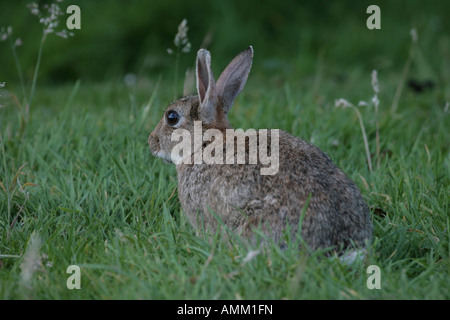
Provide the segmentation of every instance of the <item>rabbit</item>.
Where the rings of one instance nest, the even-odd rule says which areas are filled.
[[[200,120],[202,133],[212,128],[224,134],[231,128],[227,116],[235,99],[244,87],[252,65],[253,50],[251,46],[234,58],[224,70],[216,82],[211,69],[211,56],[209,51],[202,49],[197,52],[196,70],[197,94],[181,98],[168,106],[163,117],[148,138],[151,153],[155,156],[176,164],[178,184],[178,196],[184,212],[197,233],[206,230],[213,235],[224,227],[245,241],[255,243],[257,234],[263,234],[265,238],[285,247],[284,233],[288,230],[295,236],[300,226],[301,240],[312,250],[332,248],[336,251],[356,247],[365,247],[372,237],[372,224],[369,210],[358,188],[332,161],[326,154],[313,145],[283,131],[278,131],[279,168],[275,174],[261,174],[262,163],[211,164],[195,161],[196,155],[206,149],[211,141],[203,141],[199,148],[193,150],[182,159],[191,161],[179,161],[172,152],[177,143],[171,136],[179,128],[191,133],[191,143],[195,123]],[[266,139],[268,145],[276,135]],[[227,140],[222,140],[224,151]],[[233,149],[233,156],[238,156],[237,151]],[[246,148],[246,160],[250,156]],[[262,147],[259,140],[258,149]],[[261,131],[256,134],[260,138]]]

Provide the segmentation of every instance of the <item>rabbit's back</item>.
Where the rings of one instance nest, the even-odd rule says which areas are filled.
[[[275,175],[261,175],[261,168],[266,167],[259,162],[255,164],[181,164],[177,166],[178,184],[180,202],[192,225],[197,229],[203,228],[214,234],[220,225],[218,218],[231,230],[239,234],[246,239],[252,241],[254,237],[254,230],[259,228],[268,236],[279,242],[288,225],[292,233],[296,234],[300,221],[302,226],[301,233],[302,237],[313,250],[333,246],[341,246],[348,247],[353,240],[356,244],[363,245],[365,240],[371,238],[372,230],[369,211],[358,188],[331,160],[327,155],[316,147],[283,131],[279,131],[279,169]]]

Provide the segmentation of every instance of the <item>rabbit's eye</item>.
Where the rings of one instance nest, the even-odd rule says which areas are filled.
[[[173,126],[177,124],[179,122],[180,118],[179,114],[176,112],[172,110],[166,113],[166,118],[168,125]]]

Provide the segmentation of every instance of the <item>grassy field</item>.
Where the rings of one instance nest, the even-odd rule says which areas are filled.
[[[317,79],[288,83],[269,91],[253,79],[234,107],[230,119],[236,128],[278,128],[287,130],[321,147],[358,184],[373,210],[374,242],[366,261],[347,267],[334,259],[323,258],[322,253],[298,253],[294,238],[286,251],[271,246],[249,261],[245,259],[251,250],[235,242],[235,247],[228,247],[217,238],[215,243],[209,244],[195,234],[183,215],[177,198],[175,169],[150,155],[146,143],[147,136],[160,117],[171,91],[146,82],[131,89],[119,83],[48,88],[39,91],[35,99],[39,102],[20,142],[18,136],[18,113],[13,107],[1,110],[1,164],[2,188],[0,194],[1,227],[0,244],[0,297],[4,299],[30,298],[43,299],[93,298],[98,299],[236,299],[329,298],[333,299],[412,298],[449,299],[449,148],[448,114],[432,92],[419,96],[406,91],[395,116],[388,113],[389,94],[385,92],[390,80],[381,78],[380,111],[380,165],[369,172],[360,128],[354,110],[335,108],[333,100],[345,92],[347,100],[358,101],[361,91],[371,95],[370,75],[349,76],[348,83],[341,84],[321,79],[320,91],[314,92]],[[373,107],[360,107],[370,145],[375,153],[375,128]],[[68,290],[66,285],[68,265],[78,265],[81,269],[81,290]],[[381,270],[381,290],[369,290],[366,285],[368,265],[378,265]]]
[[[197,236],[184,215],[178,200],[175,168],[151,156],[147,143],[148,136],[173,98],[173,69],[158,75],[139,74],[132,82],[117,77],[102,81],[78,81],[47,85],[38,83],[26,125],[9,90],[21,100],[19,86],[7,83],[0,94],[0,152],[0,299],[450,299],[450,118],[450,69],[448,36],[439,38],[432,27],[425,27],[413,56],[408,56],[409,45],[407,22],[399,20],[399,28],[406,33],[392,41],[381,36],[367,37],[367,30],[349,33],[355,25],[347,24],[335,30],[336,41],[324,50],[313,47],[327,42],[314,42],[312,31],[308,50],[286,60],[270,55],[270,50],[262,48],[266,59],[259,59],[256,45],[254,63],[247,85],[229,114],[233,128],[279,128],[313,143],[326,152],[343,171],[357,183],[372,211],[374,238],[366,258],[349,266],[320,252],[298,252],[298,240],[285,235],[289,247],[283,251],[277,246],[268,246],[262,252],[244,245],[237,239],[228,247],[217,234],[213,243],[206,242],[206,236]],[[81,290],[69,290],[67,268],[72,265],[80,266]],[[379,266],[381,274],[381,289],[368,289],[369,265]],[[412,76],[418,79],[433,79],[434,88],[418,92],[407,82]],[[377,112],[373,105],[372,62],[378,66],[379,106]],[[368,106],[337,108],[334,103],[341,97],[356,105],[365,100]],[[345,56],[346,47],[357,48],[361,62]],[[375,37],[379,44],[373,57],[366,46]],[[229,62],[216,59],[212,49],[214,71]],[[389,52],[389,40],[397,51]],[[400,64],[387,59],[391,54]],[[358,36],[365,44],[358,47]],[[439,47],[429,50],[439,40]],[[370,171],[367,152],[372,164]]]

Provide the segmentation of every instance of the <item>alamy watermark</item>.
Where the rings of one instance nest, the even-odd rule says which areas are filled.
[[[81,28],[81,11],[79,6],[75,5],[71,5],[67,7],[66,12],[67,14],[71,14],[66,21],[66,25],[69,30],[71,30],[75,29],[80,30]]]
[[[67,267],[66,273],[71,274],[68,278],[66,282],[66,285],[69,290],[77,289],[81,289],[81,271],[79,266],[75,265],[71,265]]]
[[[269,130],[265,129],[256,130],[251,128],[244,132],[243,129],[225,129],[225,137],[223,132],[217,129],[209,129],[202,132],[202,121],[194,121],[194,125],[193,138],[190,131],[186,129],[180,128],[173,131],[171,137],[171,141],[181,141],[172,148],[170,156],[173,163],[178,164],[203,164],[258,164],[258,162],[264,166],[260,170],[261,175],[273,175],[277,173],[279,169],[279,129],[273,129]],[[207,141],[209,143],[204,146]]]
[[[381,11],[379,6],[375,5],[369,5],[366,11],[367,14],[371,14],[368,18],[366,22],[366,24],[367,28],[371,30],[376,29],[381,29]]]
[[[381,289],[381,270],[379,266],[375,265],[371,265],[367,267],[366,272],[368,275],[366,282],[366,287],[370,290],[377,289]],[[77,289],[81,289],[81,268],[77,265],[71,265],[67,267],[66,273],[71,275],[67,278],[66,285],[69,290]],[[184,314],[182,313],[179,312],[179,314]]]
[[[379,266],[375,265],[371,265],[367,267],[366,272],[371,275],[367,278],[366,284],[367,288],[371,290],[376,289],[381,289],[381,270]]]

